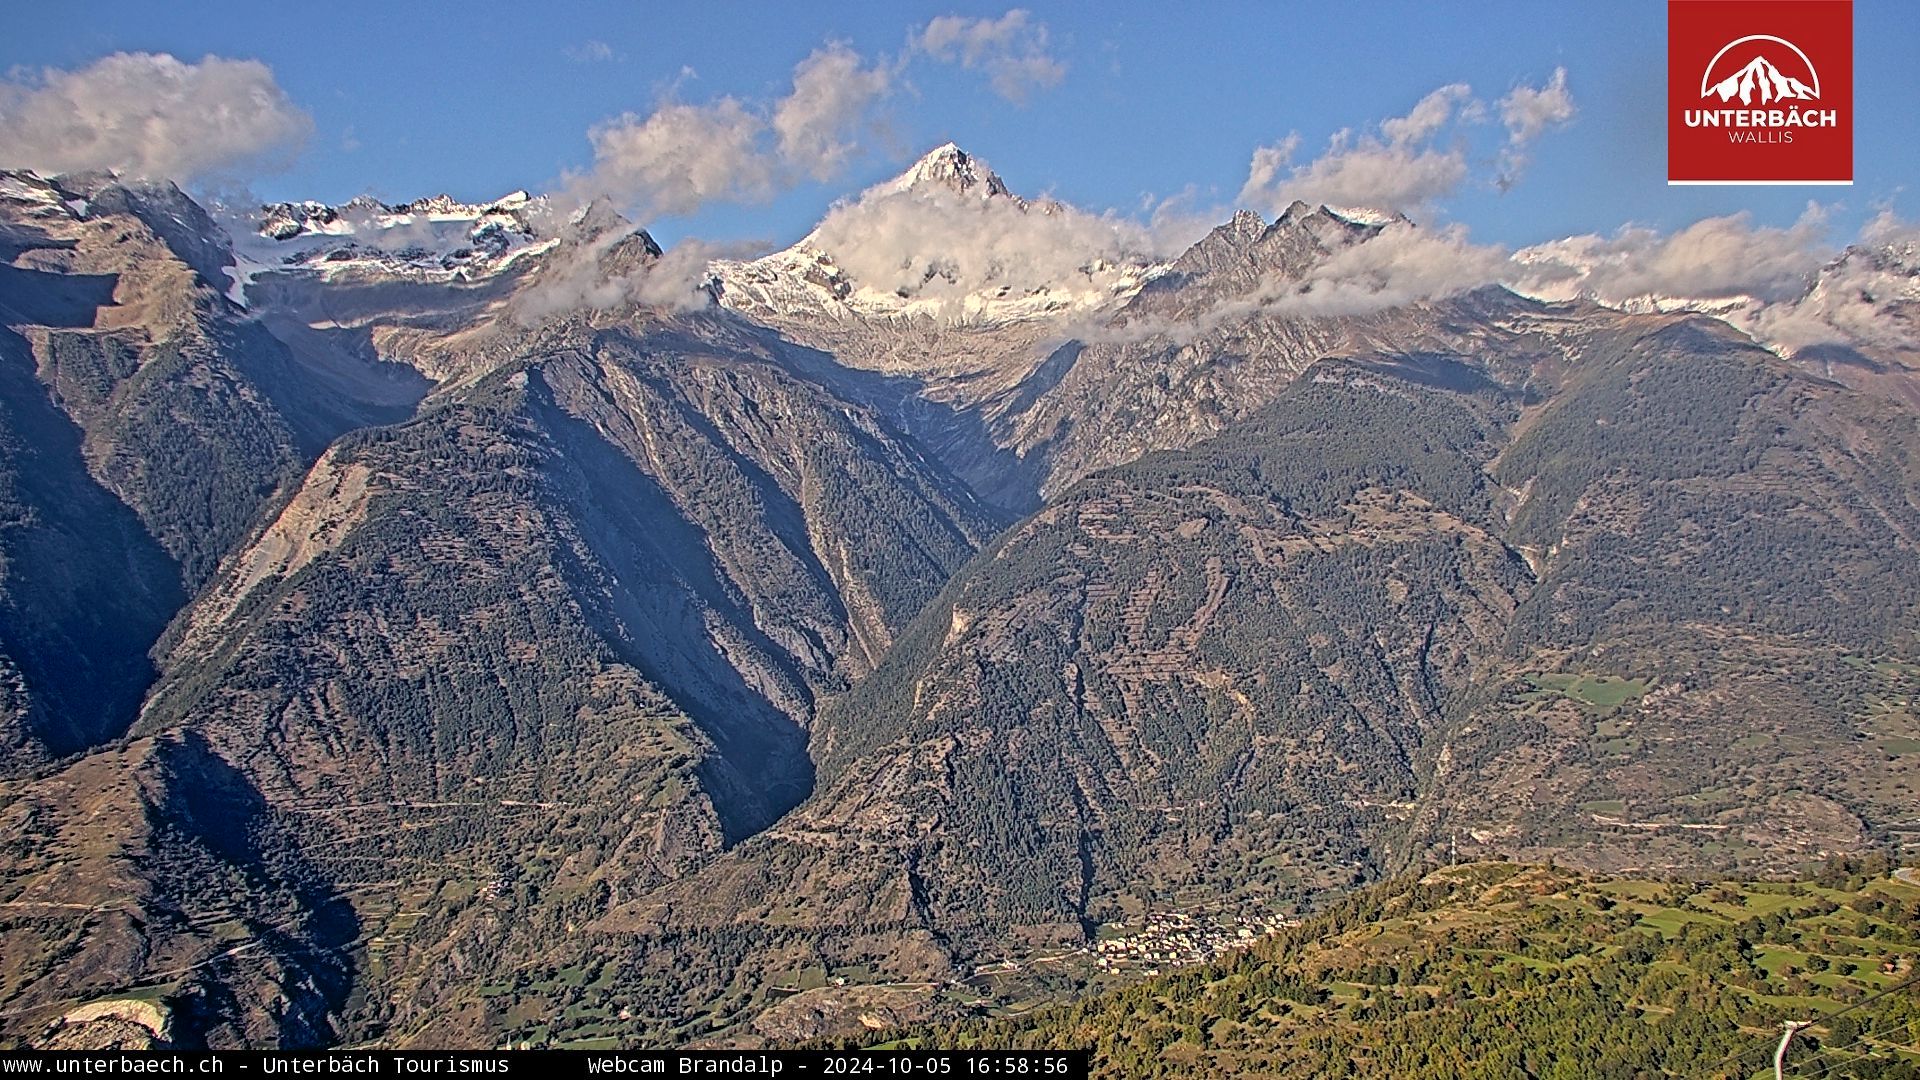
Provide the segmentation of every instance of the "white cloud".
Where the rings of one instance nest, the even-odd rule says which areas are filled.
[[[1200,204],[1200,190],[1195,184],[1165,198],[1143,194],[1138,210],[1146,216],[1145,235],[1149,238],[1145,250],[1159,260],[1172,260],[1209,233],[1218,223],[1218,208],[1210,205],[1204,208]]]
[[[304,144],[314,128],[311,117],[292,103],[264,63],[210,56],[191,64],[164,53],[115,53],[76,70],[49,70],[0,82],[0,166],[32,169],[46,174],[109,168],[143,177],[183,181],[231,176],[243,170],[284,166]]]
[[[1547,84],[1541,87],[1518,86],[1499,101],[1501,119],[1508,132],[1508,143],[1500,154],[1500,173],[1495,182],[1503,191],[1510,187],[1528,162],[1527,147],[1542,134],[1569,124],[1578,111],[1567,85],[1567,73],[1563,67],[1557,68]]]
[[[781,156],[787,163],[818,180],[834,177],[857,152],[856,135],[869,124],[872,108],[892,93],[892,73],[883,65],[865,66],[860,56],[844,44],[834,43],[812,53],[795,68],[792,92],[775,106],[772,123]]]
[[[1469,87],[1452,83],[1425,96],[1408,114],[1382,122],[1379,136],[1344,129],[1333,135],[1325,155],[1286,171],[1299,142],[1297,134],[1255,151],[1240,202],[1277,214],[1293,201],[1399,210],[1417,209],[1458,188],[1469,172],[1463,147],[1438,148],[1431,143],[1463,111],[1474,107]]]
[[[1278,313],[1312,315],[1355,315],[1421,302],[1444,299],[1498,282],[1509,261],[1503,248],[1472,243],[1464,226],[1454,225],[1436,229],[1421,228],[1400,220],[1386,225],[1372,239],[1340,249],[1318,265],[1300,283],[1285,283],[1265,297],[1265,307]]]
[[[1267,204],[1270,200],[1270,190],[1282,182],[1284,170],[1289,166],[1302,141],[1298,133],[1291,133],[1277,143],[1267,146],[1256,147],[1249,167],[1249,176],[1240,193],[1240,201],[1244,204]]]
[[[1781,301],[1801,294],[1832,249],[1826,238],[1825,212],[1812,204],[1794,225],[1786,228],[1755,226],[1747,212],[1704,219],[1668,235],[1646,227],[1628,226],[1607,237],[1588,234],[1534,246],[1515,254],[1515,288],[1536,295],[1557,298],[1584,296],[1615,305],[1659,296],[1704,301],[1749,296],[1764,301]]]
[[[807,56],[794,69],[792,91],[774,103],[753,103],[729,96],[702,105],[669,101],[643,117],[632,112],[592,128],[589,135],[595,154],[591,168],[571,178],[568,195],[575,206],[602,196],[646,219],[691,213],[711,203],[750,203],[764,201],[805,177],[824,181],[840,174],[861,151],[860,136],[877,125],[873,110],[893,93],[894,71],[885,63],[866,64],[857,52],[840,43],[830,43]]]
[[[974,18],[951,15],[934,18],[909,40],[911,49],[943,63],[957,63],[966,69],[985,71],[995,92],[1012,103],[1023,104],[1035,90],[1056,87],[1064,78],[1067,66],[1050,52],[1048,27],[1024,9],[1011,9],[998,19]]]
[[[1407,114],[1382,121],[1375,133],[1343,128],[1332,136],[1325,154],[1305,164],[1292,165],[1300,141],[1297,134],[1255,150],[1239,198],[1243,204],[1275,214],[1294,201],[1415,212],[1458,190],[1474,176],[1468,128],[1484,119],[1488,110],[1465,83],[1446,85],[1424,96]],[[1492,181],[1504,187],[1524,162],[1518,150],[1547,130],[1571,120],[1574,107],[1562,69],[1542,88],[1519,86],[1498,103],[1509,137],[1501,156],[1503,170]]]
[[[752,250],[740,245],[718,245],[690,238],[675,245],[640,272],[627,279],[629,299],[648,307],[677,312],[703,309],[711,303],[711,295],[708,290],[713,278],[711,267],[716,260],[741,257]]]
[[[1817,345],[1838,344],[1920,350],[1920,227],[1883,211],[1862,230],[1859,246],[1823,268],[1813,288],[1804,294],[1742,312],[1735,321],[1758,338],[1789,352]]]
[[[1050,54],[1048,27],[1018,8],[992,20],[942,15],[910,36],[906,56],[869,61],[844,43],[831,42],[808,55],[793,70],[791,91],[776,101],[753,101],[728,96],[703,105],[669,101],[645,116],[629,112],[590,131],[595,160],[589,169],[571,178],[568,193],[576,205],[603,196],[646,218],[690,213],[713,202],[760,202],[805,178],[824,181],[841,174],[863,152],[862,138],[881,127],[880,108],[895,92],[908,58],[915,55],[986,72],[995,90],[1011,100],[1022,100],[1034,88],[1058,84],[1066,67]],[[584,63],[612,58],[612,50],[601,41],[567,49],[568,57]],[[678,92],[679,83],[665,92],[670,99]]]
[[[1428,140],[1453,121],[1456,111],[1464,111],[1476,116],[1482,109],[1473,98],[1470,86],[1462,82],[1441,87],[1424,96],[1406,116],[1387,119],[1380,124],[1381,132],[1390,144],[1402,145]]]
[[[1472,243],[1464,226],[1424,229],[1403,219],[1383,225],[1375,235],[1337,249],[1298,277],[1273,273],[1246,292],[1220,301],[1197,313],[1177,318],[1155,316],[1085,328],[1082,340],[1106,344],[1128,344],[1150,339],[1185,347],[1222,330],[1231,331],[1254,319],[1266,317],[1322,318],[1362,316],[1392,308],[1446,299],[1500,282],[1509,265],[1505,248]]]
[[[1517,251],[1504,280],[1519,293],[1550,299],[1582,297],[1626,308],[1690,308],[1709,311],[1784,354],[1827,344],[1916,350],[1920,342],[1920,228],[1883,211],[1863,228],[1854,246],[1840,253],[1830,239],[1826,208],[1811,203],[1796,222],[1788,227],[1757,226],[1746,213],[1704,219],[1668,235],[1646,227],[1626,227],[1609,236],[1582,235]]]
[[[512,298],[507,314],[512,321],[527,326],[535,326],[554,316],[579,311],[603,310],[621,303],[630,287],[624,275],[608,272],[609,253],[624,242],[634,242],[622,230],[609,230],[573,248],[563,250],[539,266],[536,278]]]
[[[1576,116],[1577,109],[1567,85],[1567,71],[1563,67],[1557,68],[1547,84],[1537,88],[1520,85],[1499,101],[1502,121],[1509,133],[1510,142],[1516,145],[1525,145],[1549,130],[1569,123]]]
[[[1920,245],[1920,225],[1902,220],[1889,208],[1884,207],[1863,227],[1860,238],[1862,243],[1876,247],[1901,249],[1910,257]]]
[[[1281,171],[1290,163],[1288,142],[1257,149],[1239,200],[1274,215],[1296,200],[1340,206],[1359,206],[1399,211],[1416,210],[1457,189],[1470,172],[1463,150],[1444,150],[1390,143],[1344,130],[1333,136],[1326,154],[1283,175]]]
[[[667,104],[643,119],[630,112],[589,132],[595,155],[592,171],[576,180],[577,194],[584,198],[608,196],[648,217],[690,213],[713,201],[752,202],[770,197],[776,189],[776,164],[763,146],[766,121],[738,100],[727,96],[707,105]]]
[[[559,315],[611,311],[630,304],[670,313],[701,310],[711,305],[712,262],[747,257],[756,250],[748,245],[717,245],[689,237],[656,257],[645,254],[640,238],[625,230],[614,229],[603,233],[546,262],[538,271],[539,276],[513,298],[507,316],[520,325],[533,326]]]

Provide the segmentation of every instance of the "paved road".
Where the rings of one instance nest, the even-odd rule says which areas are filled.
[[[1894,871],[1892,876],[1901,882],[1911,885],[1920,886],[1920,868],[1902,868]]]

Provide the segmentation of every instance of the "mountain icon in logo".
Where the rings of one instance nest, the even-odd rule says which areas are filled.
[[[1813,100],[1819,97],[1818,76],[1805,54],[1790,42],[1767,35],[1754,35],[1731,42],[1717,53],[1703,74],[1701,96],[1705,98],[1717,96],[1721,102],[1729,102],[1737,96],[1742,105],[1763,104],[1776,101]],[[1786,47],[1803,65],[1812,85],[1784,73],[1763,53],[1750,60],[1745,66],[1717,81],[1712,79],[1721,59],[1736,47],[1754,41],[1774,42]]]

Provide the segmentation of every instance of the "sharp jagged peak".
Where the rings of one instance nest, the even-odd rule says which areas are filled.
[[[1321,212],[1325,208],[1312,205],[1302,200],[1296,199],[1290,203],[1276,220],[1275,226],[1295,224]]]
[[[1392,224],[1413,224],[1404,214],[1366,208],[1335,207],[1295,200],[1270,224],[1257,212],[1247,209],[1237,210],[1229,220],[1215,227],[1196,246],[1250,248],[1262,242],[1290,234],[1309,233],[1329,240],[1369,236]]]
[[[1309,223],[1324,223],[1330,220],[1374,228],[1379,228],[1394,224],[1413,224],[1405,214],[1380,208],[1360,206],[1337,206],[1329,204],[1313,204],[1296,198],[1282,213],[1275,223],[1275,228],[1294,227]]]
[[[1268,224],[1259,213],[1248,209],[1240,209],[1226,222],[1214,228],[1209,235],[1237,246],[1245,246],[1254,242],[1267,231]]]
[[[835,204],[818,226],[790,247],[748,262],[722,260],[714,263],[728,307],[778,319],[823,313],[918,319],[951,324],[1000,325],[1085,315],[1118,306],[1165,266],[1121,229],[1045,195],[1030,201],[1012,193],[1005,181],[979,158],[948,141],[925,154],[897,176]],[[904,250],[888,236],[917,236]]]
[[[1226,222],[1216,226],[1187,249],[1171,266],[1176,273],[1194,273],[1224,260],[1242,256],[1252,248],[1268,230],[1269,226],[1263,217],[1253,210],[1240,209]]]
[[[924,155],[892,182],[883,186],[883,190],[890,192],[922,192],[943,189],[965,196],[981,198],[1012,197],[1012,193],[1002,178],[982,161],[949,141]]]
[[[1412,221],[1403,214],[1369,208],[1335,207],[1323,204],[1315,205],[1295,199],[1260,239],[1261,246],[1279,245],[1290,248],[1302,241],[1328,251],[1367,240],[1394,224],[1412,226]]]
[[[1372,209],[1335,207],[1295,200],[1269,225],[1259,213],[1243,208],[1187,249],[1169,268],[1178,276],[1209,275],[1224,271],[1231,274],[1249,271],[1297,276],[1335,250],[1366,241],[1393,224],[1412,224],[1404,215]]]
[[[1404,214],[1368,208],[1337,207],[1294,200],[1271,225],[1257,212],[1247,209],[1238,210],[1229,220],[1215,227],[1195,247],[1248,249],[1267,239],[1304,232],[1331,240],[1342,239],[1341,234],[1351,234],[1350,238],[1357,239],[1394,224],[1413,224]]]

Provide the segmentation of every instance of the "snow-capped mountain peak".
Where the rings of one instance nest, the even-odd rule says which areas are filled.
[[[715,263],[725,304],[764,318],[811,311],[832,318],[905,316],[971,324],[1009,324],[1090,312],[1124,301],[1164,267],[1140,251],[1139,238],[1118,220],[1092,215],[1048,198],[1032,203],[1016,195],[984,162],[949,142],[927,153],[899,175],[832,209],[820,225],[792,247],[754,261]]]
[[[260,208],[257,234],[282,242],[304,235],[347,235],[366,228],[387,229],[412,225],[421,221],[458,223],[463,222],[513,224],[530,233],[524,212],[537,201],[522,189],[491,202],[479,204],[463,203],[443,193],[400,204],[387,204],[367,195],[360,195],[337,207],[313,201],[272,203]]]
[[[1331,214],[1348,222],[1359,225],[1383,227],[1394,224],[1412,224],[1411,219],[1402,213],[1367,207],[1328,206],[1323,208]]]
[[[895,193],[920,193],[943,189],[957,194],[979,198],[1012,197],[1012,193],[1001,177],[982,162],[953,143],[949,142],[924,155],[896,179],[882,186],[883,190]]]
[[[228,219],[239,259],[236,276],[241,282],[269,270],[308,271],[332,276],[350,272],[378,272],[411,276],[478,277],[495,273],[523,255],[547,249],[555,240],[541,236],[536,223],[546,210],[545,199],[518,190],[486,203],[464,203],[444,193],[393,205],[363,194],[338,206],[312,201],[274,203]]]

